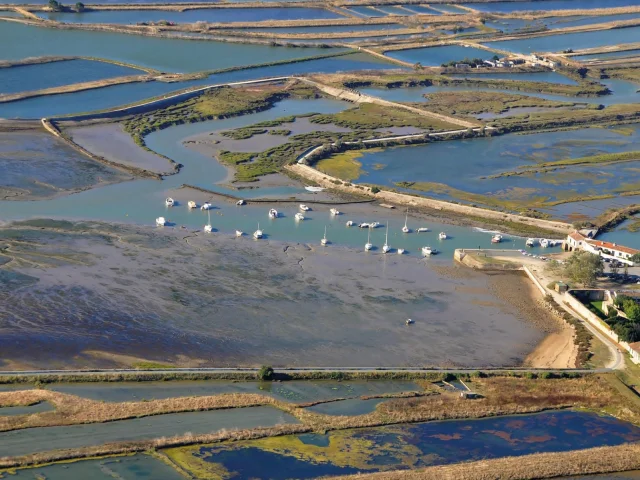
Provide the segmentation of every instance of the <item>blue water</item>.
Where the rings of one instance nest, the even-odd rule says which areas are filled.
[[[554,71],[545,71],[547,72],[523,73],[502,73],[498,72],[475,74],[453,74],[448,76],[456,78],[466,78],[480,80],[489,80],[493,79],[506,80],[529,80],[539,82],[545,82],[572,85],[576,85],[578,81]],[[525,94],[527,92],[520,92]]]
[[[628,50],[616,52],[600,53],[597,54],[581,55],[571,57],[572,59],[582,61],[586,61],[600,59],[608,59],[624,57],[631,57],[640,55],[640,48],[635,50]]]
[[[65,13],[45,12],[38,15],[43,18],[68,23],[100,23],[123,24],[135,24],[141,22],[156,22],[164,20],[177,23],[194,23],[200,21],[212,23],[223,22],[254,22],[270,20],[336,19],[345,18],[333,12],[319,8],[298,8],[232,8],[210,9],[193,9],[180,12],[175,11],[153,10],[90,11],[83,13]]]
[[[598,240],[601,240],[615,243],[640,250],[640,236],[639,232],[633,232],[627,229],[630,223],[640,220],[640,215],[636,215],[631,219],[627,220],[611,231],[598,236]],[[631,203],[637,203],[639,197],[629,197],[636,201]]]
[[[486,23],[486,26],[507,32],[513,32],[525,28],[543,28],[556,29],[595,24],[636,19],[640,18],[640,14],[636,13],[631,14],[609,15],[583,16],[555,17],[549,17],[533,20],[514,19],[514,18],[497,19]]]
[[[493,52],[477,48],[454,45],[447,46],[419,48],[404,50],[390,51],[385,53],[387,56],[411,63],[420,63],[425,66],[436,66],[453,61],[460,61],[466,58],[478,58],[489,59],[494,55]]]
[[[439,11],[431,8],[427,6],[419,5],[410,5],[406,7],[408,8],[415,11],[420,14],[436,15],[440,15],[443,13]]]
[[[352,399],[320,404],[306,408],[310,411],[321,414],[340,416],[345,416],[362,415],[373,412],[377,405],[389,399],[379,398],[365,400],[357,399]]]
[[[574,9],[583,9],[610,8],[637,5],[637,0],[546,0],[542,1],[508,2],[486,3],[468,3],[462,5],[484,12],[503,12],[526,11],[542,11]]]
[[[391,15],[407,16],[412,14],[408,11],[402,8],[400,8],[393,6],[378,6],[377,8]]]
[[[383,17],[387,15],[380,11],[367,7],[352,6],[348,8],[348,10],[356,13],[361,15],[359,16],[368,17]]]
[[[407,181],[440,183],[463,191],[519,201],[537,197],[559,199],[581,195],[594,195],[619,188],[624,184],[640,181],[640,161],[607,165],[576,167],[544,174],[486,178],[491,175],[543,162],[608,153],[640,150],[640,127],[631,126],[633,133],[627,136],[608,129],[585,129],[565,132],[539,133],[521,136],[510,135],[452,142],[440,142],[422,146],[398,147],[372,153],[366,153],[357,160],[362,163],[363,175],[357,181],[392,186],[397,182]],[[455,195],[437,192],[427,192],[428,196],[449,200],[456,199]],[[437,162],[437,168],[431,160],[445,158],[448,162]]]
[[[562,411],[523,416],[438,422],[334,432],[325,435],[285,437],[281,448],[274,442],[275,450],[263,448],[260,440],[213,446],[187,447],[186,452],[233,473],[229,478],[234,479],[248,478],[261,479],[313,478],[330,475],[403,469],[545,452],[558,452],[621,444],[640,440],[640,428],[610,417],[603,417],[590,413]],[[304,460],[309,457],[307,445],[314,445],[312,460]],[[334,458],[336,445],[342,445],[339,458]]]
[[[20,66],[8,68],[0,68],[0,94],[4,94],[35,90],[103,79],[122,76],[144,74],[144,71],[105,62],[93,61],[79,59],[57,62]]]
[[[0,23],[0,60],[17,60],[28,57],[54,55],[99,57],[152,68],[167,72],[190,72],[219,69],[223,68],[318,55],[327,53],[327,49],[273,47],[262,45],[255,45],[149,37],[97,31],[67,30],[35,27],[4,21]]]
[[[250,29],[249,32],[270,32],[275,34],[294,33],[303,33],[307,34],[326,33],[349,32],[371,31],[380,30],[394,30],[406,27],[404,25],[396,24],[373,24],[371,25],[351,25],[329,26],[297,27],[284,27],[278,28],[272,27],[268,28],[264,27]]]
[[[601,46],[631,42],[635,39],[640,39],[640,26],[635,27],[621,28],[607,30],[544,36],[514,40],[499,41],[486,43],[487,46],[518,53],[545,52],[558,52],[570,48],[575,50],[579,49],[599,47]]]
[[[153,82],[118,85],[99,89],[51,96],[39,97],[10,103],[0,104],[0,118],[38,118],[108,109],[195,86],[216,84],[263,78],[306,73],[329,73],[352,70],[398,69],[397,65],[384,62],[368,55],[359,53],[350,55],[275,66],[235,71],[213,75],[207,78],[193,81],[171,83]],[[297,50],[300,54],[307,50]]]
[[[439,4],[435,4],[434,8],[450,14],[464,14],[469,13],[465,10],[457,7],[453,5]]]

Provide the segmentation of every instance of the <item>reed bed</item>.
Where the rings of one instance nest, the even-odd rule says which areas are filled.
[[[411,471],[407,470],[336,477],[342,480],[425,480],[429,479],[448,480],[522,480],[548,478],[566,476],[619,472],[640,469],[640,444],[625,444],[613,447],[602,447],[568,452],[536,454],[460,463],[451,465],[437,466]]]

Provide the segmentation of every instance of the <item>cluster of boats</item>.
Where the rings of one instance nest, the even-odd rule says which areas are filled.
[[[365,228],[369,229],[368,237],[365,246],[365,251],[369,251],[374,248],[370,238],[370,231],[382,225],[378,222],[364,222],[358,224],[358,228]],[[210,233],[214,230],[211,224],[210,213],[212,206],[208,201],[200,206],[200,210],[207,211],[208,218],[208,222],[204,227],[204,232]],[[303,212],[307,212],[312,209],[303,203],[299,205],[300,212],[298,212],[293,216],[296,222],[302,221],[306,218]],[[389,253],[392,249],[388,242],[388,238],[389,226],[387,221],[385,238],[385,242],[382,248],[383,253]],[[430,246],[425,246],[421,249],[423,256],[430,256],[439,252]],[[268,218],[275,219],[279,218],[280,214],[274,207],[268,210]],[[253,233],[253,238],[260,239],[264,237],[264,232],[261,230],[259,222],[258,227]],[[405,223],[402,229],[402,233],[410,233],[411,230],[408,226],[408,209],[405,219]],[[320,242],[323,247],[330,243],[327,237],[327,229],[325,225],[324,235]],[[173,207],[178,203],[169,196],[165,201],[166,207]],[[160,226],[164,226],[168,223],[163,216],[156,219],[156,225]],[[331,216],[337,216],[343,214],[336,208],[329,209]],[[187,205],[190,210],[199,208],[195,201],[189,201]],[[441,232],[437,237],[441,240],[446,240],[448,237],[445,232]],[[420,233],[429,231],[428,227],[420,227],[416,231]],[[350,220],[345,223],[348,228],[357,224],[354,221]],[[245,233],[240,230],[236,230],[236,237],[242,237]],[[396,252],[401,255],[405,253],[405,249],[399,247]],[[240,200],[235,204],[239,206],[245,204],[245,200]]]
[[[532,238],[528,238],[526,241],[526,247],[534,247],[539,246],[543,248],[547,248],[554,247],[561,244],[562,242],[561,240],[557,240],[541,238],[542,239]]]

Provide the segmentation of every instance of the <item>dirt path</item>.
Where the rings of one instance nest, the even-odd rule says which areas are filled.
[[[523,365],[535,368],[575,368],[575,363],[578,350],[573,340],[574,330],[567,326],[558,332],[549,334],[525,360]]]

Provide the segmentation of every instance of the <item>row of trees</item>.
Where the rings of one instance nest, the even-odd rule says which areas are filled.
[[[70,9],[64,6],[63,4],[56,0],[48,0],[48,6],[52,11],[57,12],[69,11]],[[85,5],[81,2],[77,2],[75,5],[74,11],[79,13],[85,11]]]
[[[610,308],[608,318],[604,320],[620,338],[620,339],[629,343],[640,341],[640,304],[636,299],[623,295],[619,295],[614,302],[615,306],[621,311],[624,312],[625,316],[619,315],[618,310]]]

